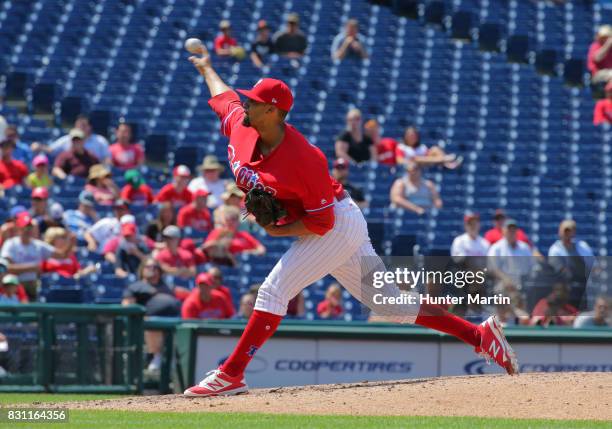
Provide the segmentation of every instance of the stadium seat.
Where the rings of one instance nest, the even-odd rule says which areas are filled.
[[[584,61],[580,59],[570,59],[565,62],[564,68],[564,72],[563,76],[566,84],[572,86],[581,86],[584,84],[584,80],[585,68]]]
[[[470,12],[466,11],[458,11],[453,14],[451,22],[451,38],[459,40],[470,41],[472,38],[471,29],[472,31],[472,16]]]
[[[556,72],[555,68],[557,63],[557,51],[552,49],[544,49],[536,53],[535,62],[535,66],[537,71],[542,74],[554,76]]]
[[[507,58],[508,62],[515,63],[528,63],[529,44],[529,40],[528,36],[524,35],[512,35],[507,39],[506,46],[506,50]]]
[[[497,52],[500,50],[499,45],[501,35],[501,31],[499,25],[492,23],[485,23],[480,26],[478,33],[479,48],[483,51],[492,51]]]
[[[113,112],[106,110],[94,110],[89,113],[88,117],[94,132],[108,138],[111,124],[114,124],[114,116]]]
[[[444,2],[440,1],[430,1],[425,5],[424,16],[425,23],[439,25],[443,25],[443,21],[445,16],[445,7]]]
[[[32,90],[32,113],[44,113],[48,114],[54,112],[57,90],[56,85],[51,83],[39,83],[34,86]]]
[[[86,112],[85,107],[84,101],[82,97],[74,96],[69,96],[64,98],[61,102],[60,109],[61,109],[60,116],[62,126],[67,128],[72,126],[76,120],[77,116]]]
[[[418,1],[414,0],[392,0],[392,4],[391,6],[392,10],[395,15],[401,16],[413,19],[418,19]]]
[[[10,101],[17,100],[25,100],[26,94],[26,90],[32,78],[30,74],[23,72],[16,71],[8,74],[6,78],[5,91],[5,98]]]
[[[148,135],[145,139],[145,152],[147,161],[156,164],[162,164],[167,165],[167,159],[168,153],[170,146],[170,138],[166,135],[159,135],[154,134]]]

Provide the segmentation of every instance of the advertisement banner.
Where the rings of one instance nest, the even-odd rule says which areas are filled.
[[[438,371],[438,344],[423,342],[399,342],[381,341],[294,339],[279,338],[270,340],[262,350],[258,351],[246,371],[249,387],[264,387],[355,382],[389,380],[436,376]],[[228,356],[236,342],[235,338],[212,336],[200,336],[197,343],[196,378],[201,379],[206,372],[218,366]]]

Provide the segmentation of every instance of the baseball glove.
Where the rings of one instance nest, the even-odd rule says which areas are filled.
[[[247,194],[245,200],[245,205],[247,212],[254,215],[258,224],[265,227],[276,222],[287,214],[286,210],[279,203],[270,193],[258,188],[252,188]]]

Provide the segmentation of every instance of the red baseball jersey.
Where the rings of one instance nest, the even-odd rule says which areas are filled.
[[[221,133],[230,139],[228,146],[228,161],[239,188],[246,192],[256,186],[274,195],[288,212],[287,216],[279,221],[279,225],[291,223],[301,220],[310,231],[322,236],[334,226],[334,198],[340,198],[344,193],[343,187],[330,176],[326,158],[319,148],[309,143],[304,136],[291,125],[286,124],[284,137],[281,143],[268,155],[264,157],[256,146],[259,136],[254,128],[242,125],[244,111],[237,92],[227,91],[209,100],[209,104],[221,120]]]

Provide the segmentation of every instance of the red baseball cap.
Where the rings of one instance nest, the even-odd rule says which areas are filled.
[[[201,273],[196,277],[195,284],[198,285],[203,283],[207,285],[212,286],[212,277],[209,273],[205,272]]]
[[[32,190],[31,194],[31,198],[35,198],[46,199],[50,196],[49,195],[47,188],[43,187],[37,187]]]
[[[173,169],[173,176],[189,177],[191,176],[191,172],[189,168],[185,165],[179,165]]]
[[[22,212],[17,216],[16,223],[17,227],[22,228],[23,228],[32,224],[33,220],[29,213],[27,212]]]
[[[252,100],[263,103],[271,104],[284,111],[289,111],[293,104],[293,96],[288,86],[280,80],[269,78],[260,79],[250,90],[237,89],[237,92]]]
[[[204,189],[199,189],[195,191],[193,195],[195,199],[195,197],[205,197],[211,194],[210,193],[210,192]]]
[[[121,225],[121,234],[124,236],[135,235],[137,232],[137,227],[135,223],[128,223]]]

